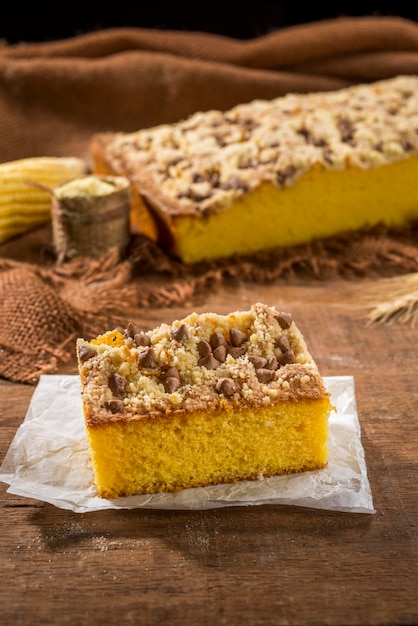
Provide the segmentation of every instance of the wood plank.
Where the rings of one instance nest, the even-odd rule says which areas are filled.
[[[113,624],[117,623],[160,624],[296,625],[328,624],[337,625],[407,624],[418,623],[418,499],[416,494],[418,369],[416,351],[418,329],[402,325],[367,327],[355,306],[358,283],[319,283],[303,285],[240,285],[233,289],[221,288],[206,298],[179,308],[144,311],[136,321],[145,327],[178,318],[192,311],[212,310],[221,313],[246,308],[258,299],[291,311],[324,375],[354,375],[359,417],[376,514],[368,515],[322,511],[282,506],[234,507],[210,511],[176,512],[146,510],[101,512],[78,514],[37,501],[7,494],[5,485],[0,485],[2,526],[0,560],[2,571],[0,624]],[[24,416],[34,388],[0,380],[0,453],[2,459]],[[58,371],[76,373],[74,361]]]

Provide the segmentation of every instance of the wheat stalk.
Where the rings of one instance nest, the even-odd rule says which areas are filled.
[[[413,328],[418,320],[418,272],[381,280],[373,283],[369,288],[363,289],[360,299],[362,303],[370,309],[366,316],[368,325],[375,324],[391,324],[395,323],[410,324]]]

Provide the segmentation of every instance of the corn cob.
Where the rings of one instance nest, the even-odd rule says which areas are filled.
[[[84,176],[88,173],[87,163],[83,160],[75,157],[32,157],[0,164],[0,243],[32,229],[37,226],[48,221],[51,217],[51,191],[55,187],[73,179]]]

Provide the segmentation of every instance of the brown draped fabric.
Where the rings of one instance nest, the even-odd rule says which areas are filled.
[[[134,28],[109,29],[55,42],[6,45],[0,46],[0,161],[39,155],[85,154],[89,137],[93,131],[119,130],[128,131],[181,119],[195,111],[213,108],[226,109],[236,104],[256,98],[272,98],[293,91],[327,90],[389,77],[403,73],[418,74],[418,24],[403,18],[385,17],[359,17],[334,19],[289,27],[249,40],[236,40],[220,35],[178,31],[163,31]]]

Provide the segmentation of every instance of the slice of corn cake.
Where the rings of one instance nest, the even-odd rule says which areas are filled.
[[[97,490],[101,497],[110,498],[135,494],[176,491],[189,488],[323,468],[327,463],[328,420],[331,404],[320,374],[303,337],[289,314],[257,302],[247,311],[234,312],[227,315],[193,313],[183,319],[143,332],[130,323],[125,331],[113,330],[90,341],[76,340],[84,417]]]

